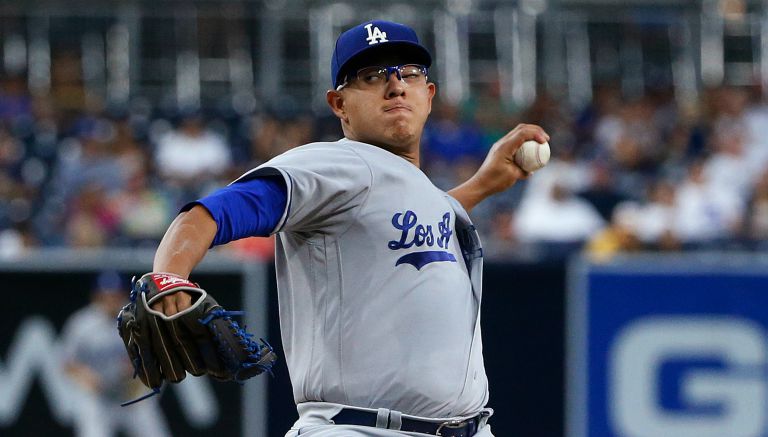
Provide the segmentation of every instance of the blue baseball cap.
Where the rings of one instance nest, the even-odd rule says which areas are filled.
[[[331,79],[333,88],[337,87],[344,81],[345,68],[364,53],[369,53],[373,50],[380,50],[384,48],[393,48],[398,52],[402,51],[408,56],[413,56],[413,62],[430,67],[432,60],[430,53],[419,41],[415,31],[409,27],[402,24],[380,20],[375,20],[360,24],[341,34],[337,40],[331,62]]]
[[[124,292],[129,288],[128,283],[119,272],[112,270],[105,270],[98,274],[94,281],[93,288],[95,293],[109,293]]]

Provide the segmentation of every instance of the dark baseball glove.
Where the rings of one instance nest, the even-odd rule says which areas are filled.
[[[174,274],[162,273],[148,273],[133,282],[129,303],[118,313],[118,331],[124,343],[135,370],[142,383],[157,393],[165,380],[174,383],[184,380],[187,372],[196,376],[207,374],[218,380],[240,382],[264,372],[269,372],[277,358],[271,346],[263,340],[258,342],[231,318],[242,313],[224,310],[215,300],[196,284]],[[191,307],[171,316],[167,316],[151,308],[152,304],[166,296],[183,291],[193,296]],[[142,397],[125,405],[146,398]]]

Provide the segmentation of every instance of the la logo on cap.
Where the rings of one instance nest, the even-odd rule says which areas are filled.
[[[373,45],[382,42],[387,42],[387,33],[382,31],[377,27],[372,27],[374,23],[370,23],[364,26],[368,32],[368,36],[366,39],[369,45]]]

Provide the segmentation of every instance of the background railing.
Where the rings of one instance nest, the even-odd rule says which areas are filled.
[[[766,11],[761,2],[704,0],[700,1],[483,1],[461,0],[410,2],[279,1],[7,2],[0,7],[1,70],[7,73],[29,72],[29,87],[36,93],[47,93],[57,78],[52,76],[53,63],[68,58],[81,64],[86,92],[117,105],[127,105],[132,97],[146,97],[154,103],[178,106],[228,103],[245,110],[254,104],[254,99],[277,100],[276,105],[312,101],[316,110],[324,109],[323,93],[328,86],[328,61],[338,32],[369,17],[397,19],[413,26],[436,56],[434,75],[447,99],[458,103],[480,87],[499,81],[503,98],[508,104],[522,106],[531,103],[540,88],[566,96],[575,107],[590,100],[591,85],[608,81],[620,82],[625,95],[641,95],[645,87],[671,83],[684,97],[693,97],[702,87],[724,84],[744,85],[766,76]]]

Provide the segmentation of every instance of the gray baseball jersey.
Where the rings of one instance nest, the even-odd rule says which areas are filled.
[[[284,153],[243,176],[282,174],[287,184],[288,204],[277,229],[276,264],[281,330],[296,403],[322,401],[369,408],[385,408],[425,417],[445,417],[474,414],[480,411],[489,398],[483,361],[479,317],[482,259],[478,238],[466,214],[457,201],[433,185],[419,168],[390,152],[368,144],[343,139],[337,142],[308,144]]]
[[[62,334],[61,356],[64,363],[73,363],[86,366],[96,373],[101,380],[101,390],[100,395],[104,398],[119,403],[127,397],[132,395],[131,390],[136,388],[135,383],[129,378],[131,366],[123,343],[115,333],[115,320],[113,315],[107,314],[95,304],[90,304],[72,314],[65,324]]]

